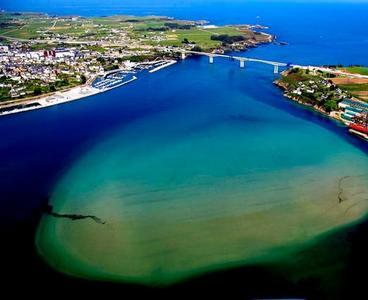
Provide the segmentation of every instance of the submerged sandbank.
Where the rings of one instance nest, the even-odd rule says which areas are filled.
[[[103,280],[131,281],[146,284],[169,284],[207,271],[251,263],[273,261],[291,254],[295,249],[306,245],[317,237],[333,229],[356,221],[365,216],[368,208],[368,193],[366,169],[366,158],[357,156],[355,163],[341,162],[339,155],[307,165],[294,165],[287,168],[270,169],[267,159],[256,168],[245,159],[235,175],[223,168],[235,168],[236,160],[227,165],[226,158],[215,162],[227,147],[227,142],[222,148],[212,139],[204,141],[196,138],[160,150],[145,143],[128,146],[118,137],[96,148],[73,166],[56,188],[51,201],[56,213],[93,215],[104,221],[104,225],[89,219],[75,221],[45,215],[37,233],[37,245],[40,253],[49,264],[58,270],[75,276]],[[247,148],[249,156],[254,151],[259,151],[262,156],[267,151],[259,148],[255,145],[237,145],[236,157],[240,158]],[[214,147],[215,157],[197,152],[205,146],[207,141]],[[102,161],[97,158],[108,152]],[[150,149],[149,153],[141,147]],[[203,171],[212,169],[211,173]]]

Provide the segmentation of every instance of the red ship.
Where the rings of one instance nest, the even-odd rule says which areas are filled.
[[[362,133],[367,134],[368,134],[368,127],[363,125],[363,124],[350,123],[349,126],[349,128]]]
[[[349,125],[349,130],[350,132],[359,136],[367,140],[368,140],[368,113],[367,113],[362,116],[356,117]]]

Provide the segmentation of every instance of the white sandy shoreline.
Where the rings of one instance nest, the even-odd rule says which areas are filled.
[[[39,104],[36,106],[27,107],[1,112],[0,116],[8,115],[17,113],[26,112],[32,110],[40,109],[56,105],[73,101],[88,97],[103,92],[98,89],[94,88],[90,86],[79,86],[64,92],[56,92],[55,94],[40,98],[36,100],[31,100],[27,102],[11,105],[8,107],[10,108],[14,106],[22,105],[26,105]]]
[[[80,86],[76,87],[64,92],[56,92],[55,94],[20,104],[16,104],[13,106],[21,105],[25,105],[34,104],[38,103],[40,105],[36,106],[28,107],[7,111],[0,113],[0,116],[7,115],[39,109],[61,104],[78,100],[102,93],[129,83],[137,79],[134,75],[133,78],[120,84],[110,88],[102,89],[95,88],[89,85],[87,86]],[[12,105],[8,106],[12,108]]]

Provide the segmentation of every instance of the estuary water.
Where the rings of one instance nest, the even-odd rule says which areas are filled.
[[[271,67],[249,63],[245,69],[240,69],[236,62],[218,59],[211,65],[203,58],[191,58],[153,74],[140,74],[139,80],[127,86],[79,101],[32,112],[0,118],[1,192],[1,214],[3,226],[16,233],[18,224],[27,220],[47,201],[58,214],[96,216],[76,221],[44,215],[32,232],[38,252],[48,265],[61,272],[84,278],[139,283],[147,285],[167,285],[208,272],[256,264],[274,264],[281,261],[281,269],[301,253],[310,259],[309,264],[330,271],[341,265],[341,258],[316,257],[316,244],[338,230],[364,221],[367,212],[368,176],[367,144],[348,134],[345,128],[328,119],[283,98],[282,93],[272,83],[275,78]],[[314,4],[260,3],[192,1],[189,6],[175,1],[152,5],[126,6],[113,1],[103,5],[80,2],[79,7],[63,3],[38,6],[15,1],[6,5],[15,10],[40,10],[62,14],[102,15],[118,13],[167,15],[188,19],[207,19],[216,24],[237,23],[259,23],[272,27],[268,30],[283,41],[290,42],[288,46],[265,45],[240,55],[297,63],[324,64],[368,64],[368,59],[364,51],[368,45],[366,13],[368,4]],[[302,278],[319,277],[303,264],[296,273]],[[335,282],[340,282],[341,271],[336,269]],[[342,237],[337,246],[346,249],[345,241]],[[329,291],[337,289],[337,284],[330,284]],[[34,245],[29,239],[24,239],[30,248]]]

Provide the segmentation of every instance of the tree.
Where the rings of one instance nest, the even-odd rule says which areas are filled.
[[[338,109],[338,106],[335,100],[328,100],[324,105],[325,110],[328,112],[334,111]]]
[[[41,94],[42,92],[41,88],[38,86],[36,87],[35,87],[33,92],[34,96],[37,96]]]
[[[102,57],[98,57],[97,60],[99,62],[102,64],[106,63],[105,62],[105,59]]]
[[[82,84],[85,84],[87,80],[85,75],[83,73],[80,77],[80,80]]]
[[[63,78],[65,79],[62,79],[61,84],[63,86],[68,86],[69,84],[69,80],[67,78]]]
[[[203,51],[201,47],[197,45],[196,45],[190,50],[197,52],[202,52]]]

